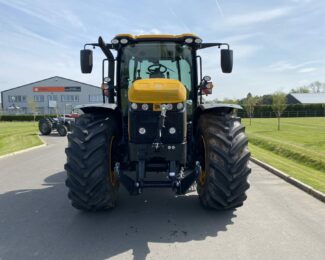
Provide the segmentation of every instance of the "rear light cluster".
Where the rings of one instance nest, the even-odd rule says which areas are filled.
[[[174,110],[182,110],[184,107],[184,103],[170,104],[172,103],[166,104],[161,104],[157,106],[155,103],[155,105],[143,103],[144,104],[134,103],[130,103],[130,106],[132,110],[141,110],[145,111],[150,110],[159,111],[162,105],[166,105],[165,106],[169,111]],[[157,108],[158,106],[158,110]]]

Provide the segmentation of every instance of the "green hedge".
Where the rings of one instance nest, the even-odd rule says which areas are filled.
[[[282,144],[279,142],[270,141],[264,138],[259,137],[255,135],[250,135],[249,142],[259,147],[289,159],[305,165],[306,166],[311,167],[317,170],[324,171],[325,167],[325,160],[321,158],[316,157],[312,154],[307,153],[299,147],[293,146],[295,145]]]
[[[312,104],[308,105],[298,104],[292,104],[288,105],[282,116],[283,117],[298,117],[325,116],[325,104]],[[275,114],[273,110],[271,105],[262,105],[254,107],[254,113],[253,117],[259,118],[268,117],[275,117]],[[34,116],[32,115],[0,115],[0,121],[34,121]],[[237,111],[238,116],[243,117],[243,118],[248,117],[247,113],[246,113],[245,109]],[[45,116],[43,115],[36,115],[36,121]],[[44,115],[50,117],[56,117],[56,115]]]
[[[283,113],[282,117],[298,117],[325,116],[325,105],[319,104],[311,104],[307,105],[301,104],[290,104],[292,105],[288,105]],[[263,105],[259,106],[256,106],[254,109],[253,117],[276,117],[271,105]],[[248,117],[247,113],[246,113],[245,109],[241,110],[238,110],[237,114],[241,117]]]
[[[1,116],[0,117],[0,121],[32,121],[34,120],[34,116],[32,115],[3,115]],[[38,121],[42,118],[46,116],[47,117],[51,117],[53,118],[57,116],[55,115],[37,115],[35,118],[36,121]]]

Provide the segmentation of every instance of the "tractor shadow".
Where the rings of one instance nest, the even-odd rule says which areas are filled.
[[[118,207],[110,211],[95,213],[86,213],[78,211],[71,207],[66,195],[67,191],[64,184],[65,172],[61,172],[45,178],[43,186],[39,189],[21,190],[11,191],[0,195],[0,259],[106,259],[123,253],[133,255],[133,259],[145,259],[150,252],[149,243],[160,243],[172,244],[176,242],[181,243],[204,240],[208,237],[216,237],[218,233],[227,230],[227,226],[233,224],[232,219],[236,217],[233,211],[223,211],[219,212],[202,209],[198,201],[196,192],[190,193],[186,196],[175,197],[169,189],[145,190],[144,194],[135,197],[129,196],[125,190],[121,187]]]

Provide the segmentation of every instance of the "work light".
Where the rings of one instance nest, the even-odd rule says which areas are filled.
[[[118,44],[119,42],[119,40],[115,38],[111,40],[111,43],[114,44]]]
[[[142,127],[140,128],[139,129],[139,133],[142,135],[146,133],[146,129]]]
[[[176,129],[174,127],[170,127],[172,128],[169,128],[169,133],[171,134],[175,134],[176,133]]]
[[[181,108],[182,110],[184,106],[183,103],[178,103],[177,105],[177,109],[181,110]]]
[[[123,37],[120,41],[121,44],[127,44],[128,43],[128,39],[124,38]]]
[[[142,104],[142,110],[146,110],[144,111],[148,110],[149,107],[148,104]]]

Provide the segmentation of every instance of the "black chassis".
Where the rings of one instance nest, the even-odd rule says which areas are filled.
[[[172,188],[178,195],[185,194],[197,179],[201,170],[201,167],[198,161],[195,161],[196,154],[197,126],[198,118],[203,114],[208,112],[221,113],[230,113],[236,109],[242,109],[241,106],[233,104],[200,104],[195,110],[193,114],[193,120],[187,123],[193,126],[189,128],[187,139],[190,142],[186,142],[179,144],[163,144],[159,149],[155,149],[151,144],[137,144],[129,143],[127,139],[127,125],[123,124],[123,120],[121,112],[116,104],[104,103],[106,104],[91,104],[77,106],[85,113],[94,113],[114,117],[119,123],[121,134],[118,147],[119,161],[115,165],[114,170],[123,186],[128,190],[131,195],[136,195],[141,193],[144,188],[158,187],[163,188]],[[158,156],[165,158],[169,163],[169,179],[165,181],[145,181],[145,161]],[[180,162],[184,165],[188,165],[187,169],[180,168],[180,174],[177,174],[176,162]],[[133,178],[126,174],[124,174],[124,170],[131,170],[136,170],[136,178]],[[157,168],[150,168],[147,170],[156,171],[164,169],[156,165]],[[138,160],[136,167],[132,162]],[[174,146],[174,150],[170,148]]]
[[[74,123],[75,119],[73,118],[65,118],[65,120],[64,121],[63,117],[55,118],[48,117],[49,121],[50,120],[52,124],[52,130],[57,130],[57,129],[59,125],[63,125],[66,126],[67,130],[70,131],[71,131],[72,125]]]
[[[186,192],[196,180],[201,170],[199,162],[195,161],[196,155],[197,123],[200,116],[204,113],[208,112],[223,113],[223,112],[230,113],[236,109],[242,109],[239,105],[227,104],[203,104],[200,86],[202,78],[202,62],[201,57],[197,55],[197,50],[215,46],[219,47],[226,45],[229,50],[229,45],[225,43],[204,43],[192,45],[192,57],[193,71],[198,71],[198,65],[200,68],[200,75],[193,73],[192,78],[192,91],[190,95],[192,102],[193,112],[191,116],[187,121],[187,142],[180,144],[174,144],[175,148],[174,154],[171,154],[167,144],[162,145],[159,149],[155,149],[152,144],[136,144],[129,143],[128,136],[128,120],[121,110],[121,95],[119,90],[120,74],[121,52],[123,45],[106,44],[100,36],[97,43],[89,43],[84,45],[85,50],[87,46],[100,47],[107,58],[103,60],[102,67],[102,80],[104,84],[105,78],[104,65],[106,61],[109,63],[108,76],[111,80],[107,83],[108,87],[108,104],[106,101],[103,88],[103,103],[76,106],[85,113],[92,113],[105,115],[114,117],[118,122],[120,135],[117,154],[119,154],[118,162],[115,165],[114,170],[123,186],[133,195],[140,194],[143,188],[152,187],[171,187],[175,190],[177,194],[185,194]],[[145,160],[157,156],[157,152],[160,157],[166,158],[169,162],[169,172],[167,181],[145,181]],[[136,170],[136,178],[129,177],[124,171],[129,169]],[[176,158],[186,166],[186,168],[176,169],[176,161],[170,158]],[[116,50],[118,54],[115,59],[111,51]],[[131,160],[136,160],[139,159],[135,168]],[[117,77],[115,81],[114,78],[115,70]],[[148,41],[159,39],[146,39]],[[167,40],[162,37],[161,41]],[[197,99],[200,94],[200,100]]]

